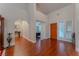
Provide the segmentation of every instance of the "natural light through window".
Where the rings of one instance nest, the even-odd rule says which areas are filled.
[[[59,36],[60,38],[64,38],[64,22],[63,21],[59,21],[58,30]]]

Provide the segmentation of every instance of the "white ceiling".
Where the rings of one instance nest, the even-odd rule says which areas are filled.
[[[47,14],[51,12],[59,9],[69,5],[73,3],[39,3],[35,6],[37,6],[37,10],[38,10],[44,13],[45,14]]]

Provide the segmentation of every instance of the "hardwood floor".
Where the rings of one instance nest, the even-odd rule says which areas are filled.
[[[6,56],[12,56],[10,55],[19,56],[78,56],[79,54],[79,53],[75,51],[75,49],[74,44],[67,42],[57,40],[51,39],[47,39],[40,41],[41,40],[37,41],[38,42],[34,44],[30,42],[26,39],[22,38],[16,38],[15,46],[11,48],[6,49]]]

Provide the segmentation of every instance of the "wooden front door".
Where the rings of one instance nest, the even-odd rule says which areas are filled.
[[[57,39],[57,23],[54,23],[50,24],[50,38],[53,39]]]
[[[4,19],[0,14],[0,49],[3,49],[4,43],[3,45],[4,39]]]

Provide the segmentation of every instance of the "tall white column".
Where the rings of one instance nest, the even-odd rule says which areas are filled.
[[[33,2],[32,4],[29,4],[28,7],[29,21],[29,40],[35,43],[36,41],[36,37],[35,26],[36,14],[36,6]]]
[[[75,4],[75,20],[74,18],[75,22],[75,45],[76,51],[78,51],[79,53],[79,4]]]

